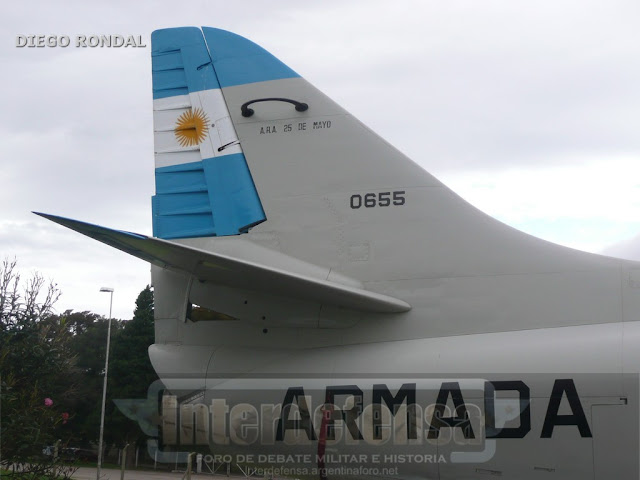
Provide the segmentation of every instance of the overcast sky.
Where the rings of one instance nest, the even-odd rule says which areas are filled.
[[[584,250],[640,258],[640,206],[640,1],[578,1],[454,0],[422,1],[221,1],[210,1],[10,2],[3,4],[0,26],[2,60],[0,126],[1,184],[0,255],[17,258],[24,274],[36,269],[57,282],[64,293],[57,308],[108,313],[108,296],[97,291],[103,286],[114,287],[114,317],[131,318],[136,296],[150,280],[148,264],[31,214],[32,209],[150,235],[151,231],[150,199],[154,192],[150,44],[152,29],[189,25],[218,27],[236,32],[262,45],[476,206],[508,224],[552,241]],[[32,34],[83,35],[102,34],[141,35],[148,48],[16,48],[16,36]]]

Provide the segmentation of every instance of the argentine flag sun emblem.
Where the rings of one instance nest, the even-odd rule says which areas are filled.
[[[181,114],[177,120],[174,132],[177,140],[182,147],[188,147],[200,144],[205,138],[208,132],[209,122],[207,115],[201,107],[195,109],[191,109]]]

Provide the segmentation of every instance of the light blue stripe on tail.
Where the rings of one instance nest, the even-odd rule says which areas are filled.
[[[232,154],[187,164],[156,169],[156,184],[157,194],[152,198],[153,221],[153,233],[155,237],[167,239],[176,238],[235,235],[247,232],[249,228],[265,220],[266,218],[243,154]]]
[[[297,73],[260,46],[241,36],[227,31],[209,27],[202,27],[202,31],[206,40],[213,62],[217,77],[221,87],[226,87],[258,82],[298,77]]]
[[[155,99],[187,94],[193,92],[220,87],[201,31],[195,27],[183,27],[180,28],[157,30],[152,33],[152,68],[153,98]]]

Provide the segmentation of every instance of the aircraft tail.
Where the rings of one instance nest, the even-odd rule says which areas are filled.
[[[395,313],[416,323],[397,329],[386,323],[382,335],[422,336],[425,330],[455,333],[483,332],[498,328],[529,328],[542,320],[554,326],[577,321],[556,313],[531,315],[514,325],[512,308],[524,302],[549,306],[568,298],[588,303],[571,289],[574,282],[585,282],[590,271],[601,284],[601,268],[616,270],[616,262],[551,244],[508,227],[475,209],[263,48],[238,35],[220,29],[191,27],[155,31],[152,40],[157,195],[154,199],[154,235],[209,252],[229,253],[240,258],[255,254],[261,263],[285,269],[299,261],[326,269],[326,275],[358,282],[364,288],[408,303],[414,313]],[[349,326],[361,318],[329,311],[324,303],[306,303],[297,310],[263,297],[257,302],[266,308],[257,318],[287,318],[286,325]],[[238,318],[245,318],[243,306],[249,295],[194,283],[181,296]],[[166,272],[153,276],[157,289],[175,289],[176,283],[186,285],[187,277],[169,282]],[[499,317],[487,306],[501,304]],[[467,321],[469,304],[473,304],[473,321]],[[539,280],[543,286],[532,288],[531,277]],[[477,303],[458,300],[477,297]],[[538,297],[531,299],[533,289]]]
[[[520,232],[480,213],[265,50],[241,36],[218,29],[187,27],[154,31],[152,49],[156,195],[152,198],[154,240],[58,218],[51,219],[152,263],[157,343],[305,346],[476,333],[514,329],[579,324],[595,312],[619,304],[620,266],[618,261],[561,247]],[[185,321],[199,318],[220,320],[195,327]],[[271,327],[284,327],[279,336],[262,337]],[[193,315],[195,306],[211,310]],[[607,309],[599,317],[609,318]],[[227,322],[231,318],[247,322]]]
[[[442,186],[437,180],[375,134],[287,66],[262,48],[241,36],[220,29],[187,27],[154,31],[152,36],[156,185],[157,192],[153,200],[154,236],[165,239],[202,239],[188,242],[208,250],[215,249],[216,242],[204,238],[248,234],[247,239],[309,262],[335,268],[347,263],[372,261],[375,240],[406,231],[406,225],[422,217],[423,190]]]

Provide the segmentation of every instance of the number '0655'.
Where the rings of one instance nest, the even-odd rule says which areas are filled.
[[[366,193],[364,194],[355,194],[350,197],[350,206],[352,209],[380,207],[388,207],[393,205],[400,206],[405,204],[405,191],[394,191],[392,192]]]

